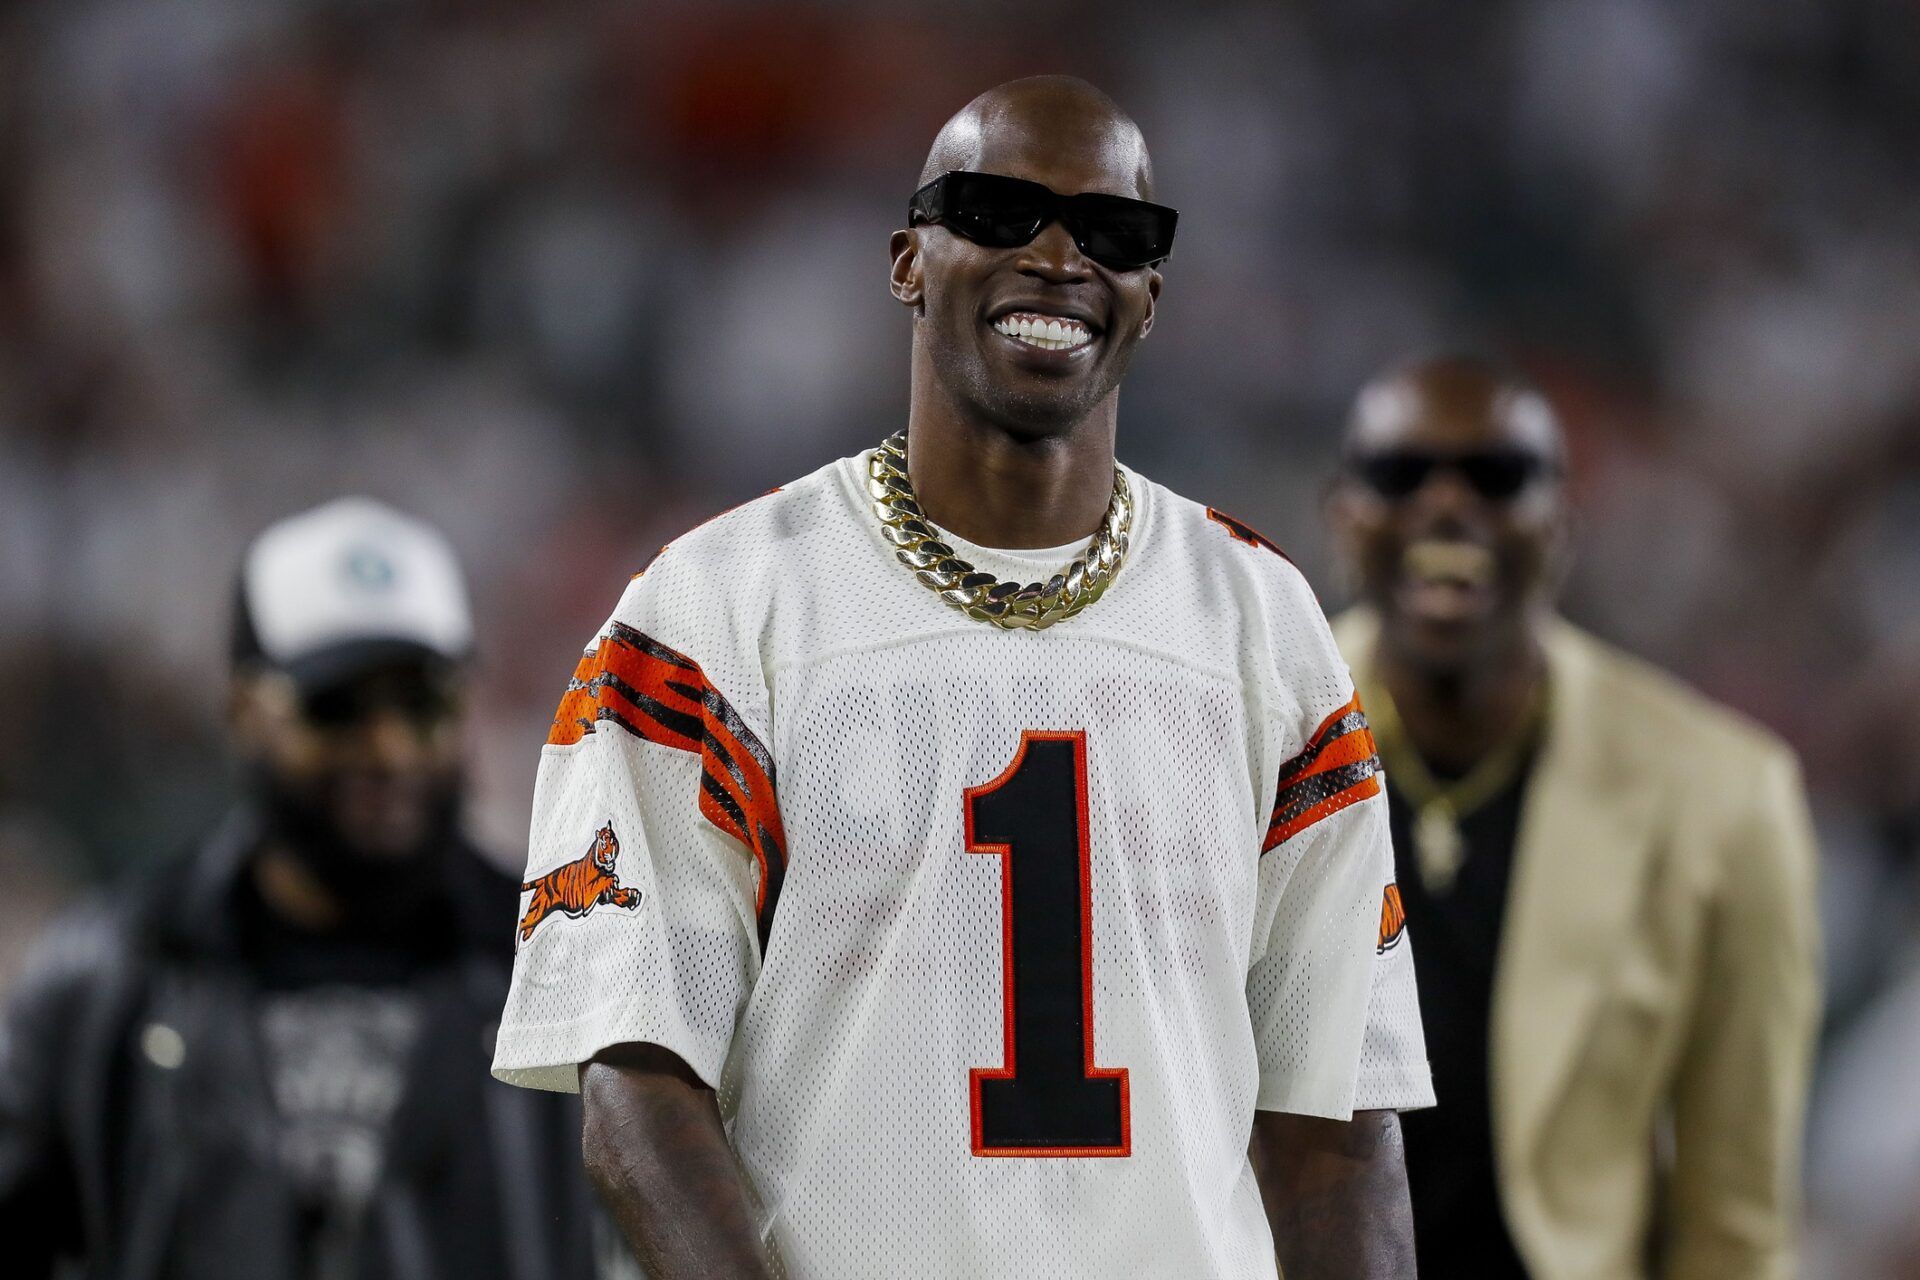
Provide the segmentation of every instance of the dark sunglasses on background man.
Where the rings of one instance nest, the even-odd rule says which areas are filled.
[[[1028,245],[1050,222],[1059,221],[1086,257],[1117,271],[1158,265],[1169,258],[1177,219],[1177,210],[1137,199],[1098,193],[1062,195],[1039,183],[1007,176],[955,170],[947,172],[916,191],[909,204],[909,226],[922,222],[938,225],[985,247],[1010,248]]]
[[[1403,499],[1417,492],[1438,469],[1458,474],[1479,497],[1491,501],[1511,500],[1535,480],[1557,474],[1557,464],[1539,454],[1521,449],[1496,449],[1451,453],[1404,449],[1350,455],[1346,463],[1350,472],[1384,499]]]
[[[422,731],[436,728],[458,715],[461,701],[458,685],[450,676],[437,671],[409,665],[336,682],[303,694],[300,708],[308,724],[319,730],[341,730],[361,725],[380,712],[393,712]]]

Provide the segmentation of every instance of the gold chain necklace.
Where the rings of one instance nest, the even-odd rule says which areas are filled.
[[[1108,590],[1127,555],[1133,512],[1130,489],[1124,472],[1116,465],[1113,493],[1103,522],[1080,556],[1044,583],[1023,584],[1001,580],[960,558],[922,511],[908,474],[906,432],[900,431],[883,441],[868,457],[869,494],[884,537],[894,546],[896,558],[950,605],[973,618],[1007,629],[1039,630],[1082,612]]]
[[[1544,714],[1543,688],[1538,686],[1515,726],[1464,777],[1447,784],[1436,778],[1408,737],[1393,700],[1384,688],[1371,689],[1363,695],[1390,786],[1403,794],[1415,812],[1412,834],[1420,877],[1431,893],[1449,893],[1465,858],[1466,846],[1459,825],[1513,783],[1537,738]]]

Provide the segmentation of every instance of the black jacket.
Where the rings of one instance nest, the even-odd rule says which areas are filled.
[[[298,1280],[292,1195],[269,1149],[272,1114],[252,1004],[258,992],[239,951],[235,890],[255,842],[237,821],[183,864],[136,889],[87,905],[54,924],[10,997],[0,1038],[0,1234],[9,1277],[51,1276],[62,1258],[80,1259],[86,1276],[126,1280]],[[580,1159],[576,1100],[513,1089],[488,1076],[496,1022],[509,982],[516,885],[464,849],[448,874],[447,903],[458,943],[412,984],[423,1013],[362,1238],[359,1273],[366,1280],[551,1280],[592,1274],[594,1225]]]

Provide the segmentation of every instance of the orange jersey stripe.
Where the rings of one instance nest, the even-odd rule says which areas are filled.
[[[777,804],[773,764],[769,753],[692,659],[617,621],[577,666],[558,707],[547,743],[572,746],[608,721],[643,739],[700,755],[703,767],[697,806],[707,820],[751,850],[759,867],[756,903],[764,943],[787,858],[785,836]]]
[[[1270,827],[1263,848],[1263,852],[1274,847],[1323,819],[1352,805],[1380,793],[1381,788],[1377,776],[1372,776],[1359,783],[1303,810],[1296,815]]]
[[[1380,793],[1380,765],[1375,742],[1357,695],[1322,721],[1301,751],[1280,769],[1272,815],[1262,848],[1264,853],[1327,816]]]

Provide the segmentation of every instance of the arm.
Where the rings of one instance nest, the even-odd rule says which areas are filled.
[[[1404,1148],[1397,1113],[1390,1111],[1360,1111],[1348,1122],[1270,1111],[1255,1113],[1250,1154],[1285,1280],[1411,1280],[1415,1275],[1413,1221],[1404,1164]]]
[[[579,1070],[584,1115],[583,1150],[587,1172],[648,1276],[656,1280],[770,1280],[772,1272],[753,1225],[747,1189],[723,1130],[715,1096],[678,1056],[651,1044],[623,1044],[604,1049]]]
[[[1672,1235],[1658,1274],[1671,1280],[1784,1280],[1794,1274],[1798,1228],[1800,1145],[1820,1005],[1814,843],[1796,766],[1783,751],[1756,771],[1756,790],[1741,821],[1727,833],[1708,928],[1699,1004],[1673,1087],[1675,1159],[1666,1208]]]
[[[1276,770],[1273,806],[1261,850],[1254,940],[1247,987],[1261,1077],[1249,1154],[1286,1280],[1409,1280],[1416,1274],[1412,1214],[1398,1109],[1433,1105],[1411,953],[1402,918],[1393,919],[1393,853],[1375,743],[1347,671],[1312,597],[1295,574],[1293,613],[1316,622],[1303,644],[1274,650],[1305,667],[1276,673],[1279,687],[1318,692],[1274,727],[1285,760]],[[1301,1036],[1299,1009],[1311,1009],[1311,1036]]]
[[[7,1242],[8,1274],[25,1277],[52,1276],[60,1258],[82,1256],[81,1195],[63,1125],[67,1088],[76,1064],[75,1030],[88,1008],[89,978],[125,962],[110,949],[106,924],[95,911],[64,914],[45,931],[8,998],[0,1031],[0,1239]]]

